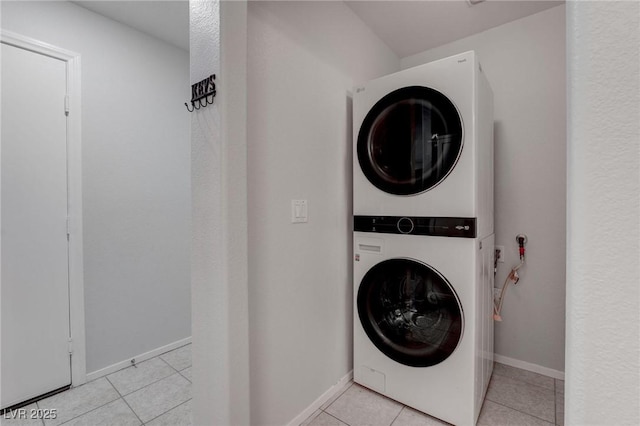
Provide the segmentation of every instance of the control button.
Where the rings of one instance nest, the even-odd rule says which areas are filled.
[[[408,217],[404,217],[400,219],[399,219],[397,223],[397,228],[399,232],[403,234],[407,234],[411,233],[414,229],[414,225],[413,221],[409,218]]]

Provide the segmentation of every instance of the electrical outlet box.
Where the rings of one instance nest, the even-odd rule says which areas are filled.
[[[500,263],[504,263],[504,246],[495,245],[495,249],[497,253],[497,262]]]

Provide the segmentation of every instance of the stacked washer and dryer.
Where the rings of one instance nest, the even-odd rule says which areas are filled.
[[[494,271],[493,180],[493,97],[491,89],[474,52],[468,52],[382,77],[355,88],[353,101],[354,139],[354,381],[399,402],[456,425],[476,424],[493,368],[493,285]]]

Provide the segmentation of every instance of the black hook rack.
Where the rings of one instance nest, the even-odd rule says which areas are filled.
[[[186,102],[185,106],[189,112],[205,107],[214,103],[214,99],[216,95],[215,74],[212,75],[201,81],[192,85],[192,97],[190,102],[192,107],[191,110]],[[209,101],[209,96],[212,99]]]

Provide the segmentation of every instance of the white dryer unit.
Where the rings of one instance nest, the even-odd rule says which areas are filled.
[[[435,417],[457,425],[474,425],[477,420],[493,368],[493,335],[492,302],[494,236],[490,235],[483,239],[359,232],[354,232],[354,381],[386,396]]]
[[[461,54],[395,73],[366,83],[354,89],[353,104],[354,215],[446,217],[477,218],[477,237],[483,237],[493,233],[493,94],[473,50]]]

